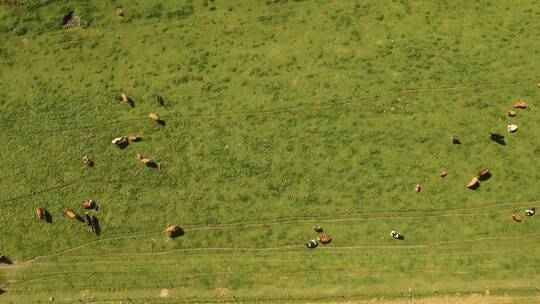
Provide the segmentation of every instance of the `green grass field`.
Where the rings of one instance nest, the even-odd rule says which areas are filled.
[[[0,1],[0,249],[14,264],[0,264],[0,303],[66,303],[333,302],[463,296],[477,294],[487,303],[499,296],[513,303],[540,303],[540,217],[524,217],[525,208],[540,206],[540,88],[540,8],[536,1],[392,1],[210,0],[156,1],[145,0],[69,1],[44,0]],[[64,208],[81,213],[84,198],[97,201],[101,232],[98,237],[84,224],[65,217]],[[321,225],[334,241],[311,251],[303,245],[315,236],[313,225]],[[493,174],[475,190],[466,189],[467,182],[486,166]],[[137,134],[144,138],[122,150],[111,144],[112,138]],[[160,170],[146,168],[135,159],[138,152],[163,164]],[[79,16],[79,27],[63,28],[63,17],[72,9]],[[162,230],[173,224],[181,226],[186,234],[171,240]],[[530,105],[514,118],[505,115],[520,98]],[[52,223],[35,220],[35,209],[43,206],[52,214]],[[490,141],[488,132],[505,134],[505,146]],[[136,106],[130,107],[117,98],[126,91]],[[166,125],[158,125],[147,116],[151,112],[161,115]],[[404,242],[388,236],[392,228],[405,234]],[[80,159],[91,154],[96,166],[88,169]],[[510,122],[520,127],[513,135],[505,130]],[[462,145],[453,145],[450,136],[461,136]],[[523,215],[523,223],[512,222],[512,214]],[[114,14],[117,7],[124,8],[124,18]],[[164,96],[164,106],[157,105],[156,95]],[[414,191],[417,182],[424,188],[419,194]],[[438,177],[443,168],[449,176]]]

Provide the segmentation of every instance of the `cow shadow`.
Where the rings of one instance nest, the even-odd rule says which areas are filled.
[[[161,166],[157,163],[155,162],[152,162],[144,164],[148,167],[156,169],[159,169],[160,167]]]
[[[164,127],[166,124],[166,122],[164,120],[160,119],[155,121],[160,125]]]
[[[174,232],[173,231],[170,235],[170,239],[171,238],[173,239],[184,235],[184,230],[182,228],[178,227],[177,228]]]
[[[486,174],[479,176],[479,180],[482,181],[486,181],[490,179],[491,177],[491,173],[486,173]]]
[[[159,106],[163,106],[164,104],[164,100],[162,96],[158,95],[156,99],[157,103]]]
[[[475,185],[468,187],[469,189],[474,190],[478,189],[480,187],[480,183],[476,183]]]
[[[0,288],[0,295],[6,292],[4,289]]]
[[[123,150],[124,149],[128,147],[129,146],[129,142],[130,141],[126,140],[124,141],[123,141],[117,144],[117,146],[118,148]]]
[[[47,223],[52,223],[52,215],[50,214],[48,210],[45,210],[44,214],[44,218]]]
[[[135,102],[133,101],[134,100],[128,97],[127,104],[131,106],[133,109],[135,106]]]
[[[80,222],[84,223],[85,222],[84,218],[83,218],[79,215],[77,214],[75,217],[75,219],[79,221]]]
[[[101,233],[101,230],[98,218],[94,216],[92,219],[92,223],[91,228],[92,226],[92,230],[98,237]]]
[[[12,265],[10,264],[14,264],[13,263],[8,257],[4,255],[0,255],[0,263]]]
[[[501,145],[506,145],[506,142],[504,140],[504,136],[498,133],[489,133],[490,135],[490,140],[497,143]]]

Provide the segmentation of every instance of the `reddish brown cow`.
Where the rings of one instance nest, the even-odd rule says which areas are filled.
[[[319,238],[319,242],[322,244],[327,244],[331,242],[332,240],[333,239],[329,236],[323,236]]]
[[[37,208],[36,211],[36,215],[39,220],[41,220],[45,218],[45,209],[43,208]]]
[[[527,104],[524,100],[519,100],[515,105],[514,107],[517,108],[522,109],[526,109],[528,105]]]

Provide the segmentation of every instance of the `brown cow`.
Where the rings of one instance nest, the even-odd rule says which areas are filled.
[[[45,219],[45,214],[46,212],[44,208],[37,208],[36,211],[36,215],[39,221],[40,220]]]
[[[522,220],[520,216],[518,215],[514,215],[516,214],[512,215],[512,220],[516,222],[522,222]]]
[[[528,105],[527,104],[524,100],[520,100],[513,106],[516,108],[522,109],[526,109]]]
[[[138,135],[130,135],[132,136],[128,136],[128,140],[132,142],[138,142],[142,140],[142,137]]]
[[[513,111],[508,111],[507,114],[508,116],[513,117],[517,116],[517,112]]]
[[[165,233],[167,233],[168,234],[170,238],[175,238],[175,237],[183,235],[183,231],[182,228],[176,225],[173,225],[166,228]]]
[[[321,244],[327,244],[331,242],[332,240],[333,239],[329,236],[323,236],[318,239]]]
[[[157,121],[156,122],[161,120],[161,119],[158,115],[154,113],[150,113],[149,116],[153,121]]]
[[[165,231],[167,234],[171,234],[177,231],[180,228],[176,225],[171,225],[173,226],[169,226],[168,229],[167,227]]]
[[[447,171],[443,170],[440,172],[440,177],[444,177],[447,176],[448,172],[447,174]]]
[[[130,99],[128,95],[127,94],[123,92],[121,95],[122,99],[123,102],[125,103],[129,103]]]
[[[66,216],[67,216],[72,219],[73,219],[77,218],[77,214],[73,211],[68,209],[67,208],[64,212]]]
[[[138,153],[137,152],[137,157],[136,155],[137,160],[146,165],[147,166],[157,168],[159,169],[161,166],[161,164],[156,162],[155,160],[147,158],[143,158],[142,154]]]
[[[475,177],[471,179],[467,185],[468,188],[473,189],[477,187],[479,183],[479,179],[476,177]]]
[[[483,169],[479,172],[479,178],[484,178],[489,176],[490,175],[490,171],[488,167],[487,167]]]

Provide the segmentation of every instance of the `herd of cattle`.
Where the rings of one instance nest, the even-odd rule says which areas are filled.
[[[487,181],[491,176],[490,169],[487,167],[483,169],[467,183],[467,188],[471,189],[475,189],[479,187],[481,181]],[[309,240],[305,245],[311,249],[317,248],[319,244],[327,244],[333,239],[328,236],[322,236]],[[491,140],[502,145],[506,145],[503,134],[497,133],[489,133]],[[517,109],[527,109],[528,107],[527,103],[523,100],[520,100],[515,103],[514,108]],[[389,233],[391,237],[397,240],[405,240],[404,236],[400,233],[394,230]],[[514,124],[507,125],[507,132],[512,133],[517,132],[518,126]],[[525,215],[529,217],[535,215],[535,208],[531,207],[525,210]],[[462,142],[461,138],[457,136],[452,136],[451,140],[453,144],[461,144]],[[516,222],[522,222],[523,220],[520,215],[513,214],[511,218]],[[511,110],[506,113],[509,117],[515,117],[519,114],[513,110]],[[449,174],[445,169],[440,171],[439,176],[444,178]],[[415,190],[419,194],[422,190],[422,186],[416,183]],[[313,228],[316,232],[320,233],[324,230],[318,226]],[[540,83],[538,83],[536,87],[540,88]]]
[[[98,206],[94,200],[84,200],[82,204],[82,209],[84,209],[84,218],[75,211],[71,209],[65,209],[64,214],[70,219],[77,220],[87,224],[92,232],[98,235],[100,234],[100,230],[99,221],[95,213],[98,209]],[[131,135],[129,136],[124,136],[113,139],[112,144],[123,150],[130,142],[138,142],[142,140],[142,137],[138,135]],[[150,158],[145,158],[141,153],[137,153],[136,158],[139,162],[151,168],[161,169],[161,164],[155,160]],[[36,216],[38,220],[42,220],[52,223],[52,217],[48,210],[44,207],[36,208]],[[172,238],[183,234],[183,230],[178,225],[171,225],[164,231]],[[82,159],[83,164],[89,167],[94,167],[94,161],[90,155],[84,155]],[[164,125],[164,121],[156,113],[150,113],[149,115],[150,119],[161,125]],[[134,106],[134,102],[126,93],[122,93],[119,98],[125,103]],[[163,106],[164,100],[162,96],[157,96],[157,101],[158,105]],[[88,212],[93,210],[92,215]]]
[[[84,219],[74,211],[70,209],[65,209],[64,214],[71,219],[77,219],[82,222],[86,222],[92,232],[99,234],[99,221],[95,214],[90,214],[86,210]],[[481,181],[487,180],[491,177],[490,168],[484,168],[466,184],[469,189],[474,189],[478,188]],[[142,137],[138,135],[129,135],[116,138],[112,140],[112,144],[123,149],[131,142],[138,142],[142,140]],[[319,237],[309,240],[306,246],[311,249],[316,248],[320,242],[322,244],[327,244],[331,242],[332,238],[326,235],[320,235]],[[136,153],[136,159],[143,164],[149,167],[160,169],[162,164],[151,158],[145,158],[142,154]],[[183,234],[183,230],[178,225],[171,225],[164,231],[172,238]],[[45,208],[41,207],[36,209],[37,218],[51,221],[51,216]],[[502,145],[506,145],[503,134],[497,133],[490,133],[490,139]],[[83,209],[88,210],[92,209],[97,211],[97,204],[91,200],[85,200],[82,205]],[[134,107],[135,105],[132,99],[126,93],[122,93],[119,98],[125,103]],[[150,119],[162,125],[166,125],[157,113],[149,113]],[[94,163],[90,155],[83,156],[83,163],[89,167],[93,167]],[[525,101],[519,100],[513,107],[517,109],[526,109],[528,106]],[[392,229],[390,235],[394,238],[400,240],[404,239],[403,235]],[[517,131],[518,125],[512,124],[507,127],[508,132],[513,133]],[[457,136],[452,136],[451,141],[455,144],[461,144],[462,140]],[[526,210],[526,216],[532,216],[536,211],[532,207]],[[517,222],[522,222],[521,216],[513,214],[512,219]],[[508,117],[516,117],[518,113],[512,110],[507,112]],[[161,107],[164,103],[162,96],[157,96],[157,102]],[[443,170],[438,174],[443,177],[448,175],[447,170]],[[322,228],[319,226],[313,228],[315,232],[322,233]],[[415,192],[421,192],[422,188],[418,183],[415,188]],[[540,89],[540,83],[536,85]]]

